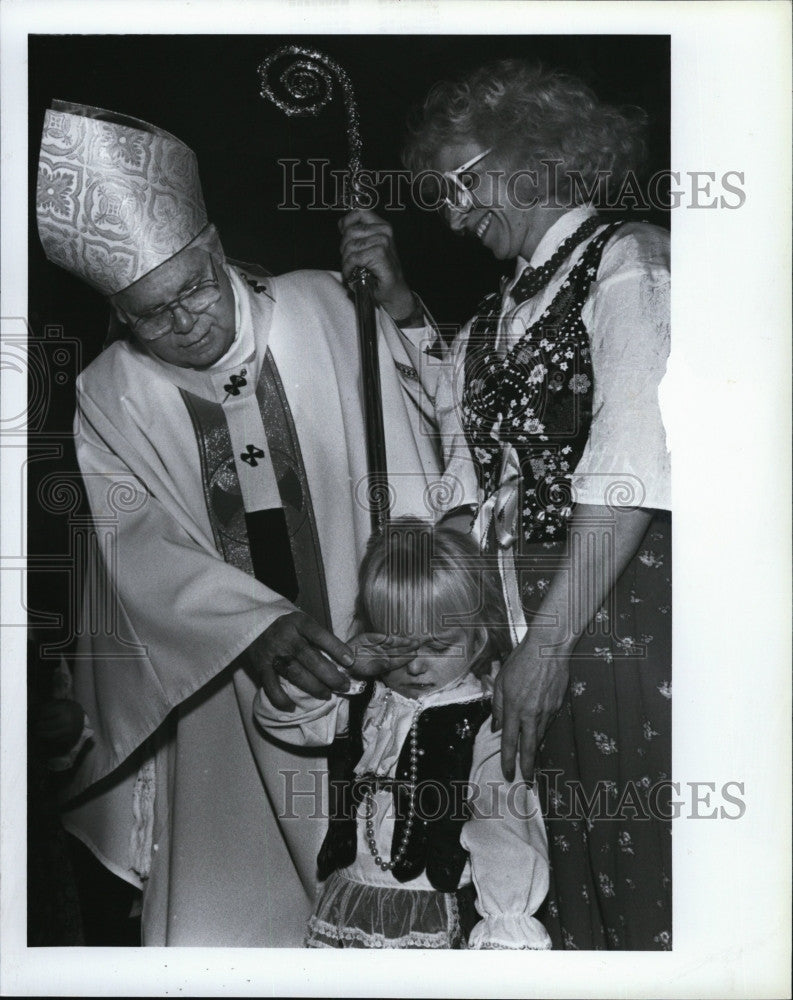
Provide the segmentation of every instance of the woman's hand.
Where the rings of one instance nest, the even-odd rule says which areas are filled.
[[[523,641],[510,653],[497,679],[494,690],[494,728],[502,724],[502,767],[505,777],[512,781],[515,773],[515,757],[519,747],[522,776],[527,780],[532,779],[536,751],[552,718],[561,706],[569,679],[569,659],[577,641],[606,599],[610,590],[640,545],[652,517],[651,512],[638,508],[615,508],[578,504],[568,527],[568,550],[572,553],[568,573],[555,573],[541,604],[540,613],[551,620],[556,618],[557,626],[542,629],[542,642],[530,628]],[[582,602],[572,600],[571,581],[575,582],[576,593],[585,596]],[[554,648],[554,653],[539,654],[542,646]]]
[[[519,747],[521,772],[525,781],[533,781],[534,761],[537,748],[548,726],[562,704],[569,679],[568,653],[540,656],[540,643],[523,641],[507,658],[495,681],[493,701],[493,729],[502,728],[501,759],[502,770],[506,779],[512,781],[515,775],[515,759]]]
[[[419,645],[416,640],[400,636],[391,636],[379,633],[362,633],[347,642],[355,654],[355,662],[350,671],[353,676],[361,678],[377,677],[404,666],[414,658]]]
[[[377,284],[373,291],[375,300],[395,320],[402,320],[410,316],[415,308],[415,301],[410,289],[405,281],[393,238],[393,228],[371,210],[355,209],[342,218],[338,224],[342,235],[341,248],[343,276],[348,280],[356,267],[365,267],[377,277]]]

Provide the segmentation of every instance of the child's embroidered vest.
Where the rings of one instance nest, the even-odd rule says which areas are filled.
[[[504,358],[495,349],[502,295],[496,293],[484,298],[472,327],[466,351],[463,420],[468,443],[476,464],[480,484],[486,499],[499,488],[505,445],[514,448],[520,469],[520,520],[524,542],[552,542],[564,539],[572,507],[570,479],[584,451],[591,428],[594,381],[588,333],[580,314],[599,266],[604,246],[622,222],[615,222],[593,238],[547,308]]]
[[[460,843],[461,828],[470,815],[467,800],[475,737],[492,710],[489,698],[429,708],[419,714],[417,732],[418,746],[415,808],[412,828],[403,857],[391,871],[399,883],[409,882],[425,872],[431,885],[440,892],[456,891],[468,855]],[[331,814],[329,828],[318,857],[318,876],[323,881],[335,870],[349,866],[356,859],[357,847],[356,811],[367,791],[388,787],[392,793],[396,819],[390,855],[396,855],[405,833],[409,798],[411,758],[408,739],[401,750],[394,779],[381,779],[370,776],[355,777],[353,769],[363,752],[360,733],[363,715],[371,695],[371,689],[350,699],[350,738],[345,756],[346,776],[338,774],[331,779]]]

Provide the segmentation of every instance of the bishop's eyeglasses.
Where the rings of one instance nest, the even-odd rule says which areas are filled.
[[[128,314],[124,313],[131,330],[143,340],[152,341],[160,338],[171,332],[174,327],[174,310],[180,308],[194,315],[203,312],[219,300],[221,292],[213,258],[209,256],[213,276],[204,279],[182,292],[172,300],[160,306],[148,313],[133,320]]]

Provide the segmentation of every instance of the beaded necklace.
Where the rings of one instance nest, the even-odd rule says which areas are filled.
[[[476,736],[491,712],[491,698],[478,696],[438,706],[418,698],[408,709],[407,730],[390,778],[370,771],[355,775],[363,754],[363,717],[369,706],[372,690],[350,698],[350,718],[343,772],[337,768],[330,789],[330,825],[318,857],[318,872],[321,881],[334,871],[350,866],[356,859],[360,821],[362,847],[381,871],[391,873],[398,883],[413,880],[424,871],[432,887],[444,892],[456,890],[468,855],[460,843],[460,831],[467,817],[468,788]],[[375,811],[380,792],[390,792],[395,811],[390,860],[377,850]],[[384,691],[385,703],[377,707],[371,721],[375,729],[393,725],[387,707],[394,696],[390,691]]]
[[[591,235],[602,223],[596,215],[584,221],[572,234],[563,241],[551,257],[542,265],[538,267],[527,266],[523,271],[512,289],[511,293],[516,305],[534,296],[545,287],[562,264],[577,246]]]
[[[373,820],[374,812],[374,793],[370,785],[365,795],[364,809],[366,836],[368,847],[376,865],[383,871],[390,871],[401,861],[407,850],[415,818],[414,807],[417,787],[418,765],[418,723],[421,706],[416,705],[409,733],[410,749],[410,780],[408,788],[408,807],[404,830],[397,850],[389,861],[385,861],[378,853]],[[391,691],[387,691],[385,699],[390,700]]]

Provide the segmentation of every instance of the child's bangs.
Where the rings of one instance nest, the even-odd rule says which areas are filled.
[[[366,601],[366,607],[372,628],[376,631],[416,637],[432,635],[469,625],[474,628],[482,618],[483,600],[477,576],[469,567],[459,567],[442,558],[413,559],[413,552],[390,553],[371,582]]]
[[[388,634],[416,637],[437,635],[456,628],[480,627],[492,620],[492,582],[477,545],[471,538],[452,530],[444,530],[416,518],[404,517],[390,522],[383,533],[372,537],[361,568],[357,616],[362,629]]]
[[[431,576],[423,560],[415,558],[416,553],[409,549],[389,547],[377,571],[372,576],[366,598],[366,608],[373,630],[387,634],[413,635],[430,630],[431,624],[433,596]]]

